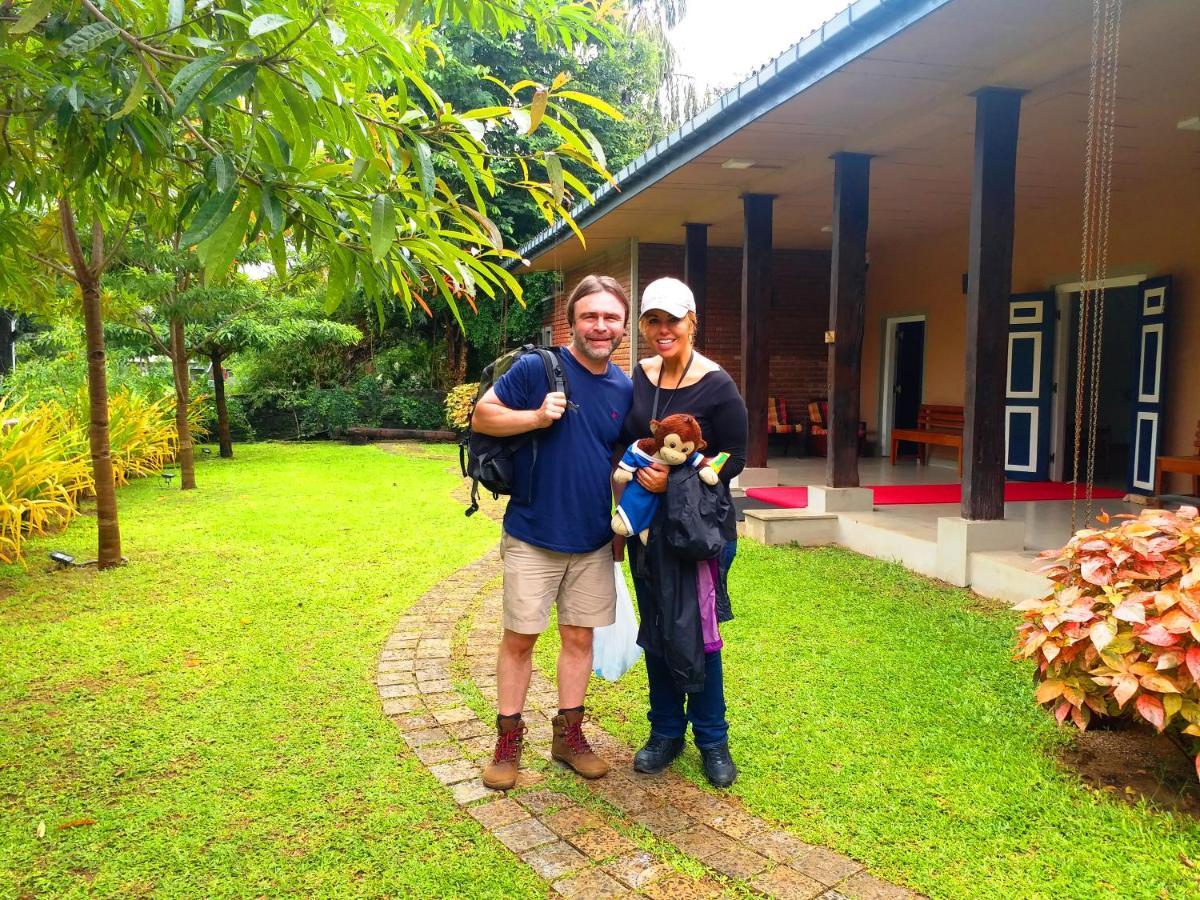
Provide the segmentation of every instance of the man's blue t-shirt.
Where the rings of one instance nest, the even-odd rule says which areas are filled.
[[[568,553],[593,552],[611,541],[611,459],[632,400],[631,379],[610,363],[604,375],[595,375],[582,366],[565,347],[558,351],[563,363],[570,399],[574,406],[548,428],[537,430],[536,468],[533,461],[533,442],[528,443],[514,454],[514,489],[504,516],[504,531],[521,540],[552,551]],[[534,353],[523,357],[493,385],[498,400],[511,409],[530,410],[539,408],[550,389],[543,361]]]

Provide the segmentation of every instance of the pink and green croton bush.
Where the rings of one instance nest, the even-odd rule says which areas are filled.
[[[1055,584],[1046,596],[1016,604],[1024,619],[1018,629],[1017,658],[1028,657],[1037,662],[1037,701],[1051,708],[1060,724],[1069,717],[1083,731],[1094,716],[1132,715],[1153,725],[1160,732],[1169,728],[1200,738],[1200,521],[1196,507],[1184,507],[1175,512],[1149,509],[1136,516],[1116,516],[1121,522],[1105,530],[1083,529],[1061,550],[1047,551],[1042,557],[1053,560],[1043,571]]]

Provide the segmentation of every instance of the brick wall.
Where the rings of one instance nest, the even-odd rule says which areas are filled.
[[[570,293],[581,279],[589,274],[609,275],[618,281],[632,301],[631,280],[631,256],[629,242],[620,245],[591,257],[579,267],[565,271],[563,275],[563,291],[556,297],[552,308],[547,308],[543,318],[543,324],[553,327],[553,340],[556,345],[564,345],[570,341],[569,327],[566,318],[566,300]],[[630,371],[630,344],[628,336],[613,355],[612,362],[626,372]]]
[[[827,251],[777,250],[773,262],[773,298],[768,332],[770,336],[770,395],[784,398],[792,418],[804,418],[809,400],[827,395],[827,349],[823,337],[828,326],[830,257]],[[706,355],[718,362],[740,383],[741,375],[740,329],[742,248],[709,247],[708,262],[708,293],[705,323]],[[643,243],[639,247],[639,294],[652,279],[665,276],[683,277],[683,246]]]

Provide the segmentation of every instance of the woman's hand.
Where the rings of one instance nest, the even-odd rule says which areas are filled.
[[[655,462],[648,466],[638,468],[636,475],[638,483],[648,492],[657,494],[666,493],[669,469],[660,463]]]

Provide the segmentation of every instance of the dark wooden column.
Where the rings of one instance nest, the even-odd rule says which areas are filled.
[[[852,153],[839,153],[834,156],[834,206],[829,329],[834,333],[829,349],[828,387],[829,430],[827,460],[827,486],[836,488],[859,487],[858,457],[858,425],[860,418],[861,363],[866,299],[866,244],[868,223],[870,156]]]
[[[769,316],[772,285],[772,209],[774,197],[770,195],[748,194],[743,196],[744,212],[744,241],[743,248],[741,346],[742,358],[741,389],[748,412],[748,436],[746,466],[756,468],[765,467],[767,462],[767,402],[769,386]]]
[[[966,373],[962,516],[970,520],[1002,520],[1004,513],[1004,465],[1005,435],[1004,422],[1008,319],[1013,247],[1016,162],[1021,91],[987,87],[976,94],[976,121],[969,254],[966,341]]]
[[[12,373],[15,363],[15,325],[16,319],[15,315],[5,310],[0,310],[0,375]]]
[[[695,345],[702,353],[705,349],[707,281],[707,263],[708,251],[707,240],[709,224],[700,223],[685,223],[686,234],[683,281],[692,289],[696,305],[698,325]]]

